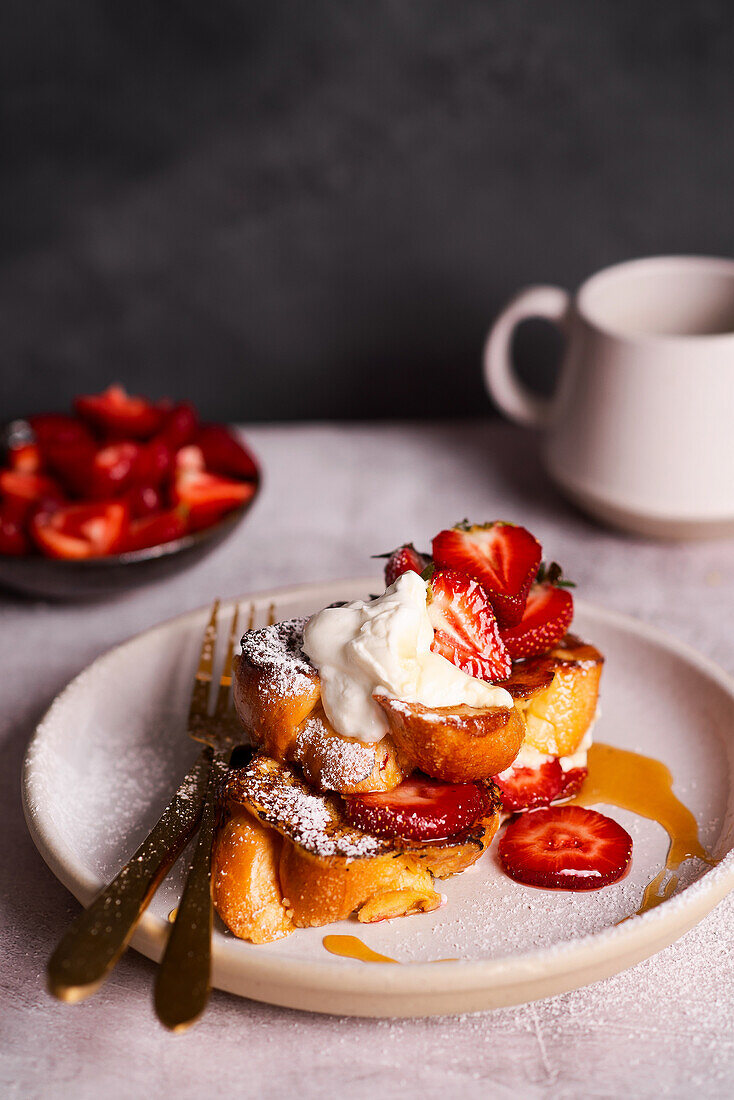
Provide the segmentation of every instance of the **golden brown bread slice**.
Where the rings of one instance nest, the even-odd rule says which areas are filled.
[[[300,765],[308,781],[320,789],[349,794],[392,789],[415,769],[410,763],[403,761],[389,736],[374,745],[341,736],[333,730],[320,704],[320,677],[301,651],[305,619],[291,619],[260,630],[249,631],[242,637],[242,652],[236,663],[233,689],[235,706],[240,720],[250,733],[254,745],[267,755],[282,762],[294,761]]]
[[[424,773],[449,782],[464,782],[488,778],[503,771],[512,764],[522,744],[525,734],[525,723],[517,709],[496,707],[480,709],[463,706],[430,709],[420,704],[406,702],[379,694],[376,699],[387,715],[392,737],[399,751]]]
[[[250,730],[254,744],[266,754],[280,761],[298,763],[308,781],[318,788],[346,794],[390,790],[418,768],[435,777],[457,782],[485,777],[508,768],[517,753],[524,734],[523,722],[512,708],[489,708],[480,711],[465,707],[431,711],[417,704],[408,712],[394,710],[381,699],[392,732],[375,745],[340,736],[330,724],[321,705],[319,676],[300,650],[305,620],[295,619],[243,635],[242,654],[237,663],[234,684],[235,707],[242,722]]]
[[[434,887],[434,877],[443,878],[458,873],[476,861],[494,837],[499,823],[496,797],[492,791],[492,807],[477,825],[451,840],[425,844],[373,836],[344,822],[338,796],[314,793],[292,769],[259,753],[247,767],[230,771],[222,792],[222,820],[216,836],[213,855],[213,898],[218,913],[235,935],[259,944],[281,938],[297,927],[318,926],[344,919],[356,911],[359,921],[369,922],[436,909],[441,899]]]
[[[515,699],[515,706],[523,715],[526,727],[524,744],[546,754],[561,756],[571,755],[577,750],[596,715],[600,680],[604,658],[594,646],[583,642],[576,636],[569,634],[549,654],[514,663],[511,678],[503,684]]]
[[[305,619],[294,619],[245,634],[235,674],[234,695],[236,708],[256,747],[278,761],[298,763],[309,783],[322,790],[348,794],[392,789],[416,769],[445,781],[458,782],[488,777],[508,769],[523,744],[553,755],[569,755],[577,749],[595,714],[603,658],[596,649],[569,634],[550,654],[514,663],[511,677],[502,684],[514,698],[515,708],[429,708],[381,696],[377,700],[386,712],[390,733],[375,745],[340,736],[331,726],[320,702],[320,677],[301,651]]]

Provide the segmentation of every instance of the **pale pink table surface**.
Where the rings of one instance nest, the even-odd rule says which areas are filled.
[[[661,545],[616,535],[590,523],[560,499],[540,471],[533,436],[493,421],[449,424],[260,426],[247,432],[265,467],[265,491],[237,535],[200,565],[169,581],[102,604],[65,606],[0,597],[2,652],[0,662],[3,834],[0,894],[3,940],[0,962],[0,1094],[4,1097],[262,1097],[429,1098],[637,1097],[734,1095],[734,894],[681,941],[626,973],[591,987],[530,1005],[473,1016],[420,1020],[376,1021],[301,1014],[214,992],[205,1018],[184,1036],[170,1036],[158,1025],[151,1006],[153,963],[131,951],[96,996],[75,1008],[56,1003],[44,992],[44,961],[78,905],[48,871],[26,833],[19,796],[20,769],[27,740],[52,697],[97,654],[139,630],[210,600],[297,582],[365,575],[374,567],[368,556],[410,538],[422,547],[436,530],[468,515],[478,521],[499,517],[527,524],[573,577],[583,598],[668,629],[734,673],[734,542]]]

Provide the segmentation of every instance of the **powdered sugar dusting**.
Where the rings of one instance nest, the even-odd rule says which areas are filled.
[[[321,857],[341,856],[349,860],[383,854],[392,850],[391,843],[342,824],[337,800],[332,796],[312,793],[299,777],[284,765],[262,755],[257,755],[247,767],[230,773],[225,790],[225,795],[237,802],[244,803],[266,822],[272,825],[300,846]]]
[[[273,694],[283,697],[301,694],[309,690],[318,674],[301,650],[306,618],[293,618],[261,629],[246,632],[241,639],[242,658],[256,668],[267,672],[269,684]]]
[[[375,746],[341,738],[332,734],[320,715],[312,715],[303,724],[296,738],[294,757],[296,761],[302,760],[309,750],[328,746],[328,751],[323,752],[323,758],[319,771],[319,778],[322,786],[328,790],[342,790],[356,785],[370,776],[375,766]]]

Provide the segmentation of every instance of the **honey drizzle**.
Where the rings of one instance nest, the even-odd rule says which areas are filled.
[[[350,935],[326,935],[322,942],[325,949],[333,954],[356,959],[365,962],[397,964],[399,961],[376,952],[370,948],[357,937]]]
[[[697,858],[713,867],[718,861],[701,846],[696,818],[672,791],[673,778],[669,769],[660,761],[631,751],[596,742],[588,752],[588,775],[580,792],[570,802],[583,806],[606,804],[628,810],[660,824],[669,836],[670,842],[665,864],[645,889],[638,915],[655,907],[670,897],[679,882],[678,869],[686,859]]]
[[[659,905],[672,895],[679,881],[678,869],[686,859],[696,858],[711,866],[719,862],[701,845],[696,818],[672,791],[673,777],[666,765],[656,759],[601,743],[594,743],[588,751],[588,774],[580,793],[567,803],[585,806],[604,804],[627,810],[660,824],[669,836],[670,843],[664,866],[645,888],[642,903],[635,915],[639,915]],[[331,953],[365,962],[394,963],[399,961],[374,951],[357,937],[349,935],[328,935],[323,938],[323,947]],[[454,959],[440,959],[433,962],[459,961]],[[631,918],[625,917],[619,924]]]
[[[323,947],[332,954],[355,959],[365,962],[400,964],[400,961],[381,954],[368,947],[365,943],[356,936],[348,935],[326,935],[322,941]],[[438,963],[460,961],[456,958],[446,958],[426,961]]]

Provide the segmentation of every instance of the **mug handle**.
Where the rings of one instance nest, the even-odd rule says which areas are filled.
[[[538,285],[526,288],[516,295],[498,317],[490,330],[484,349],[484,374],[487,390],[504,414],[521,425],[532,427],[545,427],[549,420],[552,400],[535,393],[521,382],[515,374],[511,357],[511,343],[514,330],[521,321],[533,318],[544,318],[557,325],[563,333],[567,331],[571,297],[568,292],[559,287]]]

